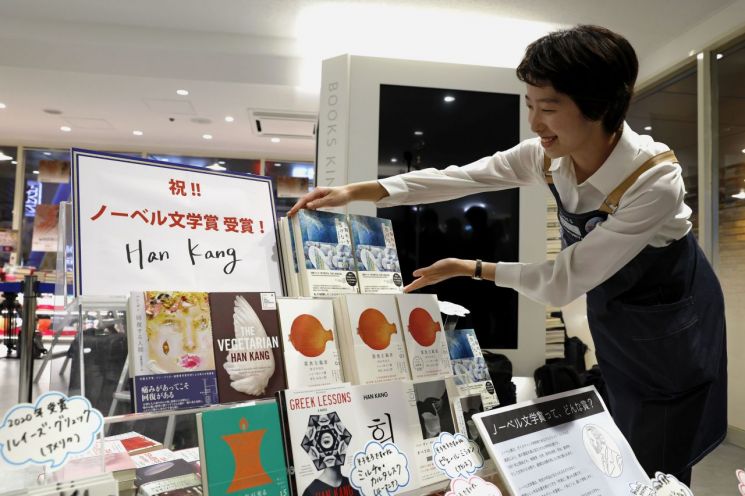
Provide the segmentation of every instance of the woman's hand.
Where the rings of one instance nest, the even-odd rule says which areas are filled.
[[[469,276],[473,274],[475,261],[472,261],[453,258],[442,259],[427,267],[417,269],[412,274],[417,278],[404,288],[404,292],[408,293],[420,288],[438,283],[453,277],[460,276]]]
[[[326,207],[334,207],[346,205],[352,200],[348,186],[342,186],[340,187],[318,187],[300,198],[287,214],[289,218],[302,208],[313,210]]]

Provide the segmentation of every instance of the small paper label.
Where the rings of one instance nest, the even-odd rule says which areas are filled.
[[[25,403],[19,404],[7,411],[0,426],[0,454],[7,463],[16,466],[23,466],[31,464],[44,465],[49,464],[54,469],[60,468],[68,459],[69,455],[85,452],[91,448],[103,425],[103,417],[99,411],[94,409],[87,398],[80,396],[69,397],[59,392],[48,392],[39,397],[35,404]]]
[[[679,481],[673,475],[665,474],[661,472],[656,472],[655,477],[651,479],[648,483],[640,482],[630,484],[631,494],[635,496],[693,496],[692,491],[684,484]]]
[[[411,478],[408,466],[408,460],[405,454],[398,450],[395,444],[389,443],[382,445],[375,441],[369,441],[364,450],[355,454],[353,460],[353,466],[350,476],[351,485],[364,495],[385,496],[394,494],[409,484]]]
[[[458,433],[454,435],[444,431],[432,445],[433,461],[434,465],[442,472],[446,474],[448,478],[453,479],[460,477],[467,477],[474,473],[484,465],[484,461],[477,444],[470,440],[462,434]]]
[[[472,476],[468,479],[461,477],[451,479],[450,486],[450,490],[444,496],[502,496],[501,491],[493,484],[484,480],[477,476]]]

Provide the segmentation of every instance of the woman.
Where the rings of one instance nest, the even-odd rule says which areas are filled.
[[[563,306],[586,292],[589,322],[598,360],[609,391],[612,414],[648,474],[662,470],[689,484],[691,467],[723,440],[726,432],[726,358],[723,298],[718,280],[691,233],[690,208],[683,203],[685,190],[678,162],[667,146],[635,133],[624,123],[638,70],[636,54],[625,38],[599,26],[581,26],[548,34],[531,44],[517,70],[518,78],[527,83],[526,101],[531,129],[539,136],[466,166],[416,171],[385,179],[332,188],[318,188],[299,200],[292,211],[343,205],[354,200],[372,200],[383,206],[441,201],[475,193],[545,183],[557,200],[563,248],[556,260],[539,263],[495,263],[447,258],[413,272],[416,279],[404,289],[411,291],[458,275],[486,279],[552,306]]]

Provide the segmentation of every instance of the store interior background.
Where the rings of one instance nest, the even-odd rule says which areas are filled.
[[[51,255],[30,253],[32,219],[23,217],[27,181],[35,181],[39,160],[65,159],[70,146],[268,175],[308,187],[314,184],[314,125],[318,113],[321,60],[344,53],[373,56],[515,68],[529,42],[554,29],[579,23],[602,24],[625,35],[636,48],[641,64],[637,94],[627,120],[634,129],[668,144],[681,160],[696,232],[713,260],[724,287],[727,308],[730,387],[729,441],[694,472],[694,494],[733,494],[734,467],[745,468],[745,390],[738,378],[745,375],[745,209],[745,46],[745,0],[632,0],[623,2],[571,0],[558,3],[546,0],[363,2],[223,0],[207,4],[198,0],[103,2],[95,0],[7,0],[0,3],[0,152],[0,190],[0,227],[21,230],[20,256],[29,263],[55,265]],[[17,360],[0,358],[0,395],[8,401],[17,397]],[[699,189],[700,162],[708,150],[718,176],[718,199]],[[713,79],[705,79],[697,55],[704,50],[715,68]],[[386,175],[404,171],[405,164],[392,158],[379,164]],[[715,105],[704,105],[699,90],[711,82]],[[715,125],[700,129],[700,115],[709,114]],[[288,198],[277,201],[280,214],[295,201]]]

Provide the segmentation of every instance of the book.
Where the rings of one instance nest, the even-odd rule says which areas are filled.
[[[392,222],[388,219],[362,215],[350,214],[348,218],[351,234],[354,257],[359,283],[360,293],[403,293],[403,282],[393,229]]]
[[[278,316],[274,292],[230,293],[209,293],[209,301],[212,312],[212,334],[214,341],[215,362],[217,366],[217,382],[220,402],[225,403],[271,397],[279,390],[286,388],[286,384]]]
[[[203,489],[205,495],[249,494],[259,490],[262,495],[273,496],[286,496],[289,490],[287,469],[282,441],[282,426],[276,401],[269,401],[198,413],[197,420]]]
[[[285,289],[285,295],[292,297],[296,297],[300,296],[299,280],[297,260],[296,256],[294,239],[291,233],[291,228],[287,217],[281,217],[279,220],[279,226],[280,248],[283,262]]]
[[[474,329],[455,329],[446,333],[446,339],[455,381],[457,385],[478,382],[490,380],[487,366],[485,361]]]
[[[367,384],[411,379],[398,311],[394,295],[376,294],[351,294],[337,297],[334,302],[341,357],[345,379],[354,384]]]
[[[167,292],[147,291],[131,293],[128,304],[128,317],[129,374],[132,379],[135,411],[156,411],[198,407],[217,403],[217,383],[212,335],[212,326],[208,294],[204,292]]]
[[[152,451],[163,449],[163,444],[148,437],[134,431],[131,431],[126,433],[116,435],[108,436],[104,439],[107,441],[120,441],[130,456],[138,455]]]
[[[295,242],[301,295],[310,297],[327,296],[349,293],[358,293],[359,287],[352,251],[352,244],[350,230],[344,215],[335,213],[302,209],[290,219],[291,230]]]
[[[446,338],[436,295],[428,294],[398,294],[396,298],[410,368],[413,379],[431,379],[453,375],[452,371]]]
[[[199,476],[195,472],[193,466],[184,460],[176,458],[172,460],[136,469],[136,477],[135,482],[138,496],[154,496],[164,492],[182,489],[201,485]]]
[[[451,399],[457,395],[451,378],[431,380],[416,381],[412,384],[419,426],[417,431],[418,437],[417,447],[418,475],[420,484],[425,485],[445,480],[448,477],[433,464],[432,446],[438,439],[441,433],[446,432],[453,434],[457,432]]]
[[[277,303],[282,334],[287,385],[291,389],[304,389],[331,385],[343,382],[339,352],[337,348],[337,335],[332,301],[328,299],[290,298],[278,298]]]

